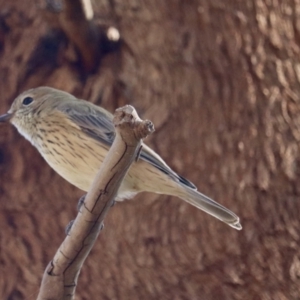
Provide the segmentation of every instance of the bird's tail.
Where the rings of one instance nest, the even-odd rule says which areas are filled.
[[[198,190],[191,189],[187,187],[181,186],[182,188],[180,192],[177,196],[192,205],[202,210],[218,219],[232,227],[240,231],[242,228],[239,217],[228,209],[211,199],[197,191]]]

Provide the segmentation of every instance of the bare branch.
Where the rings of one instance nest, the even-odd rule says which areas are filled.
[[[126,106],[115,111],[114,122],[116,129],[116,137],[96,177],[74,222],[70,231],[56,253],[53,259],[46,268],[37,300],[48,299],[74,299],[78,276],[83,263],[98,236],[101,229],[104,218],[112,204],[122,181],[131,164],[135,159],[141,145],[141,139],[154,131],[154,127],[150,121],[142,121],[132,106]]]

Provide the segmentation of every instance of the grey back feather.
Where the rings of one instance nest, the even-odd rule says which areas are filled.
[[[101,108],[86,101],[82,100],[78,100],[74,101],[66,102],[61,102],[57,107],[58,110],[68,116],[69,119],[81,128],[85,132],[90,136],[110,147],[114,139],[115,133],[114,126],[112,122],[113,116],[108,112]]]

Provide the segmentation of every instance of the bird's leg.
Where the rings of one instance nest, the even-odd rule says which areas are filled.
[[[81,196],[78,202],[77,206],[77,210],[80,211],[81,208],[84,203],[84,202],[86,195],[86,194],[82,196]]]
[[[100,229],[101,232],[104,228],[104,224],[105,223],[101,222]]]
[[[84,203],[84,202],[86,195],[86,194],[82,196],[81,196],[78,202],[77,207],[77,211],[80,211],[81,208]],[[71,229],[74,222],[74,220],[71,220],[68,224],[65,229],[65,234],[67,235],[69,234]]]
[[[65,228],[65,234],[68,235],[69,235],[70,232],[73,224],[74,222],[74,220],[71,220]]]

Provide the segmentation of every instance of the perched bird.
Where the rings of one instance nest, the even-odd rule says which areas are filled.
[[[18,130],[21,134],[33,144],[51,167],[64,178],[72,184],[84,191],[88,190],[115,137],[115,132],[111,114],[102,108],[86,101],[78,99],[68,93],[49,87],[40,87],[23,92],[16,98],[8,112],[0,117],[0,122],[10,121]],[[144,143],[138,161],[133,163],[122,183],[117,195],[117,200],[130,198],[140,192],[144,191],[176,196],[202,210],[238,230],[242,229],[238,216],[226,208],[204,195],[198,192],[195,186],[190,182],[176,173],[164,162],[162,158],[147,146]]]

